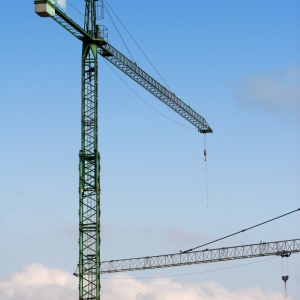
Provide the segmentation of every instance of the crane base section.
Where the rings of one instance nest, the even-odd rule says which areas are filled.
[[[43,0],[41,1],[36,1],[34,2],[35,6],[35,13],[39,15],[41,17],[51,17],[55,16],[55,5],[53,0]]]

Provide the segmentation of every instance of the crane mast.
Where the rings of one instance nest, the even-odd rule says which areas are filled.
[[[98,68],[97,45],[89,41],[83,43],[82,50],[81,75],[82,73],[81,98],[81,148],[79,154],[79,261],[78,265],[79,273],[79,299],[100,299],[100,155],[98,149]],[[92,37],[96,38],[96,9],[94,0],[86,0],[84,26],[84,30]]]

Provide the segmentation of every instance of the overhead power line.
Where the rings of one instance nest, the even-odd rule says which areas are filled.
[[[295,210],[285,214],[269,220],[264,222],[250,227],[237,232],[226,236],[210,242],[201,245],[184,251],[180,251],[183,253],[186,253],[202,247],[213,243],[227,238],[238,234],[254,228],[262,225],[275,220],[283,217],[298,211],[300,211],[300,208],[299,208]]]

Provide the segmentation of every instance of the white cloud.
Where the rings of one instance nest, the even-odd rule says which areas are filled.
[[[283,296],[282,294],[276,291],[268,290],[263,290],[259,287],[249,288],[243,288],[233,292],[229,291],[217,282],[191,283],[183,283],[173,282],[167,278],[158,278],[146,282],[142,282],[134,279],[133,280],[115,279],[102,280],[102,295],[103,299],[108,300],[118,299],[119,300],[203,300],[271,300],[282,300]],[[131,278],[127,275],[118,274],[112,278]]]
[[[50,299],[63,300],[76,299],[78,293],[77,290],[77,281],[75,277],[68,273],[59,269],[49,268],[37,263],[34,263],[23,268],[20,272],[16,272],[6,277],[0,276],[0,299],[11,300],[21,299],[24,300],[36,300],[41,299],[46,300]]]
[[[103,279],[101,283],[102,287],[101,296],[102,300],[183,300],[270,300],[281,300],[283,296],[282,293],[270,290],[263,290],[259,287],[247,288],[243,288],[236,291],[229,291],[223,286],[216,282],[181,283],[172,281],[168,278],[156,278],[145,282],[131,277],[125,274],[118,274],[109,279]],[[78,299],[77,279],[67,272],[57,269],[49,268],[37,263],[24,267],[21,271],[13,273],[5,277],[0,277],[0,299],[11,300],[51,300],[70,300]],[[118,278],[128,278],[126,279],[116,279]]]
[[[246,78],[241,82],[237,92],[238,99],[241,105],[248,108],[257,107],[269,112],[276,113],[291,112],[300,113],[300,67],[293,65],[288,68],[281,70],[260,74],[253,75]]]

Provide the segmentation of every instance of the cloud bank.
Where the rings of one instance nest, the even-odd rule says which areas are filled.
[[[69,300],[78,298],[77,285],[77,280],[75,277],[68,273],[59,269],[49,268],[37,263],[34,263],[23,268],[20,272],[16,272],[9,275],[0,277],[0,299],[11,300],[36,300],[40,299],[47,300]]]
[[[259,287],[243,288],[236,291],[229,291],[223,286],[216,282],[180,283],[171,281],[169,278],[157,278],[145,282],[135,279],[125,274],[118,274],[109,279],[103,279],[101,285],[102,285],[101,300],[203,300],[278,300],[282,300],[283,295],[277,291],[267,290],[263,290]],[[77,282],[77,278],[66,272],[58,269],[50,268],[34,263],[23,268],[20,272],[16,272],[9,275],[0,277],[0,299],[11,300],[42,300],[70,300],[78,299]]]
[[[293,112],[299,115],[300,113],[300,69],[298,65],[293,65],[288,68],[267,73],[252,75],[242,80],[237,90],[237,95],[240,105],[247,108],[251,108],[255,107],[263,109],[265,111],[273,113],[279,113],[287,111],[289,112]]]
[[[108,300],[118,299],[119,300],[203,300],[271,300],[282,299],[283,295],[279,292],[270,290],[264,291],[258,287],[250,288],[244,288],[234,292],[231,292],[217,282],[185,283],[172,282],[169,278],[159,278],[144,282],[136,280],[118,280],[115,278],[131,278],[127,275],[118,274],[110,280],[102,280],[102,293],[103,299]]]

